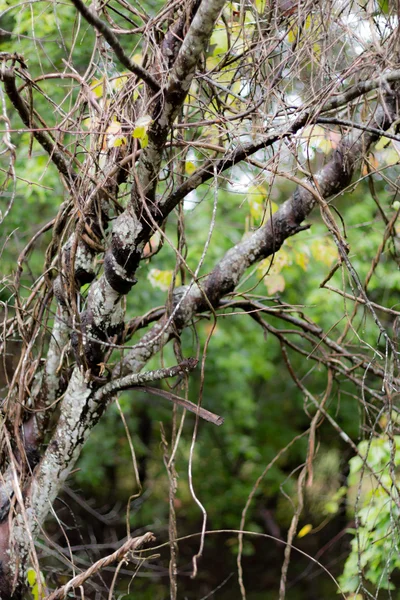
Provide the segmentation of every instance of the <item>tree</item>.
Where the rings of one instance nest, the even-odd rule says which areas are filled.
[[[377,479],[387,498],[396,503],[395,445],[398,375],[397,333],[390,328],[397,313],[391,289],[386,296],[372,283],[381,263],[398,264],[395,158],[388,158],[388,145],[398,151],[399,88],[397,11],[391,3],[292,2],[196,0],[159,5],[154,16],[124,0],[89,4],[82,1],[32,3],[23,11],[4,0],[0,5],[10,33],[3,33],[1,67],[3,122],[4,223],[14,214],[16,190],[33,147],[47,153],[44,169],[58,178],[55,216],[37,231],[19,255],[13,276],[5,274],[2,349],[19,348],[2,403],[2,466],[0,526],[1,598],[17,598],[23,593],[28,565],[33,569],[35,586],[44,594],[35,544],[56,498],[73,469],[92,430],[121,390],[138,389],[161,395],[173,403],[175,421],[179,405],[197,415],[190,452],[192,456],[200,418],[218,426],[224,419],[202,406],[207,354],[217,324],[224,315],[244,312],[280,344],[285,365],[310,409],[307,456],[298,478],[297,504],[288,534],[279,595],[283,599],[292,546],[302,509],[305,484],[312,480],[317,428],[325,419]],[[287,241],[309,229],[313,210],[336,246],[334,264],[323,276],[322,287],[332,279],[347,311],[344,324],[325,329],[306,312],[301,295],[285,303],[277,294],[283,291],[282,263],[296,252]],[[386,415],[382,433],[388,437],[391,461],[389,484],[382,479],[327,405],[337,393],[337,385],[360,399],[368,425]],[[371,251],[364,282],[346,230],[346,208],[339,196],[353,192],[362,203],[367,180],[380,228],[380,241]],[[165,289],[164,305],[140,314],[134,298],[142,264],[162,265],[164,253],[167,269],[151,269],[155,297]],[[246,228],[229,223],[229,205],[222,197],[240,184],[250,207]],[[170,500],[171,597],[176,598],[177,549],[174,510],[174,454],[169,456]],[[187,387],[194,371],[201,373],[197,405],[175,392],[148,386],[153,382],[176,377]],[[203,247],[195,266],[187,226],[212,207]],[[220,256],[213,249],[216,219],[222,202],[233,244]],[[41,275],[27,292],[31,252],[51,230]],[[306,358],[323,368],[325,392],[321,398],[303,379]],[[59,35],[58,50],[44,61],[29,58],[46,46],[46,28]],[[182,337],[188,329],[196,332],[205,317],[212,320],[205,339],[200,335],[197,351]],[[275,201],[275,178],[295,185],[285,201]],[[173,346],[175,365],[165,367],[163,358],[168,347]],[[297,263],[306,267],[310,252],[297,250]],[[160,368],[143,370],[154,356],[160,356]],[[91,573],[87,573],[69,582],[76,589]],[[150,533],[131,543],[138,546],[152,540]],[[243,598],[245,594],[239,551],[239,580]],[[333,252],[327,241],[316,253]],[[180,440],[175,425],[171,448]],[[112,561],[129,551],[124,545]],[[206,514],[192,487],[193,498]],[[381,203],[384,192],[391,202]]]

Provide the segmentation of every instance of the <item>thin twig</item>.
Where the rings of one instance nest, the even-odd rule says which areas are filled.
[[[197,415],[201,418],[218,426],[222,425],[224,421],[223,417],[215,414],[197,405],[170,392],[156,388],[148,386],[139,386],[135,389],[141,389],[148,392],[166,399],[183,407],[184,408]]]
[[[126,560],[128,553],[132,552],[144,544],[154,541],[156,539],[150,531],[142,536],[127,540],[120,548],[110,555],[99,560],[84,572],[78,575],[72,579],[66,584],[46,597],[45,600],[60,600],[66,597],[69,591],[80,587],[86,580],[90,578],[103,568],[108,566],[114,562]]]
[[[159,84],[149,72],[129,58],[126,54],[114,33],[112,31],[97,15],[80,0],[71,0],[74,5],[88,23],[92,25],[101,33],[112,48],[120,61],[126,68],[140,78],[155,92],[159,92],[161,88]]]
[[[15,73],[12,68],[2,69],[0,77],[4,82],[4,87],[8,97],[17,111],[23,122],[32,132],[35,138],[46,151],[59,171],[69,182],[76,178],[76,174],[70,167],[70,163],[66,156],[46,131],[40,130],[37,124],[31,116],[25,101],[18,92],[15,81]]]
[[[318,117],[315,121],[315,123],[320,124],[324,124],[337,125],[345,127],[353,128],[370,133],[374,135],[385,137],[400,142],[400,135],[390,134],[390,133],[378,128],[361,124],[353,121],[342,119],[334,117]]]

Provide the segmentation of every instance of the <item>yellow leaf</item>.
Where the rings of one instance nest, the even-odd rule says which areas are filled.
[[[142,86],[138,85],[140,86],[135,87],[134,91],[133,92],[133,99],[134,101],[138,99],[140,96],[141,91],[142,87]]]
[[[386,148],[382,153],[382,159],[385,165],[394,165],[398,164],[399,160],[399,154],[395,147],[389,147],[391,148]]]
[[[330,133],[322,127],[318,125],[314,125],[305,128],[302,133],[301,138],[306,140],[309,146],[314,149],[320,149],[324,154],[328,154],[336,144],[336,139],[330,135]]]
[[[39,592],[39,585],[36,571],[32,568],[28,568],[26,574],[26,579],[28,584],[31,589],[32,597],[33,595],[34,600],[41,600],[45,597],[46,593],[45,586],[45,580],[41,571],[40,574],[40,581],[42,588],[43,593],[41,595]]]
[[[205,134],[204,139],[210,143],[214,144],[218,144],[220,140],[220,133],[218,128],[216,125],[212,125],[209,127],[205,128],[204,132]]]
[[[312,528],[313,528],[311,524],[306,524],[298,533],[297,537],[300,538],[304,537],[311,532]]]
[[[186,161],[185,165],[185,169],[186,173],[190,175],[196,170],[196,166],[193,162],[189,161]]]
[[[279,208],[279,206],[274,202],[270,200],[268,200],[266,205],[267,206],[263,207],[263,212],[261,216],[263,216],[266,222]],[[266,190],[264,193],[267,194]]]
[[[36,575],[36,571],[32,568],[28,568],[27,570],[26,577],[28,583],[31,587],[34,585],[35,585],[37,577]]]
[[[104,80],[102,77],[101,79],[97,80],[93,80],[91,84],[91,88],[96,97],[100,98],[103,96]]]
[[[317,147],[325,154],[327,154],[331,152],[332,148],[332,142],[325,135],[324,137],[319,139],[318,142]]]
[[[151,269],[148,275],[148,278],[152,286],[159,289],[163,291],[167,291],[171,285],[173,274],[173,270],[167,270]]]
[[[242,90],[243,86],[242,82],[238,79],[236,79],[230,86],[230,91],[238,95],[239,95]],[[235,74],[230,72],[228,74],[228,80],[231,82]],[[244,99],[243,97],[243,101],[246,101],[245,97]]]
[[[309,263],[309,258],[308,254],[304,251],[295,250],[294,253],[294,257],[295,263],[301,267],[304,271],[306,271]]]
[[[260,279],[264,277],[267,274],[271,264],[271,259],[269,258],[263,259],[265,260],[260,261],[257,267],[257,272]]]
[[[118,147],[126,143],[126,139],[122,134],[122,128],[121,123],[114,118],[109,126],[106,131],[107,137],[107,142],[106,147],[110,148],[113,147]],[[107,150],[104,147],[103,150]]]
[[[220,57],[208,56],[206,60],[206,69],[210,71],[214,69],[218,64],[220,61]]]
[[[114,147],[119,147],[126,144],[127,142],[126,138],[123,136],[118,136],[120,137],[116,137],[112,145]]]
[[[137,139],[142,139],[146,133],[146,131],[144,127],[138,126],[139,127],[135,127],[132,133],[132,137],[136,138]]]
[[[321,48],[320,44],[316,43],[314,43],[313,46],[313,53],[315,58],[319,58],[321,55]]]
[[[285,288],[285,281],[283,276],[279,274],[280,275],[269,275],[263,280],[266,287],[269,295],[273,295],[279,292],[283,292]]]
[[[144,149],[148,144],[148,136],[147,132],[149,127],[153,121],[150,115],[146,115],[141,117],[136,121],[134,131],[133,129],[132,136],[141,141],[141,145]]]
[[[248,201],[250,208],[250,213],[253,219],[257,220],[261,219],[264,213],[264,203],[267,193],[266,189],[262,186],[251,186],[248,191],[247,196]]]
[[[293,26],[291,30],[289,31],[288,36],[288,42],[292,45],[295,41],[297,37],[298,33],[298,28],[297,26]]]
[[[255,0],[255,2],[256,8],[259,14],[263,14],[265,7],[265,0]]]
[[[317,261],[321,262],[327,266],[330,267],[335,260],[336,260],[338,255],[336,246],[333,241],[329,238],[324,238],[322,239],[317,239],[312,242],[310,247],[312,255]]]
[[[142,148],[146,148],[148,145],[148,136],[146,132],[141,139],[141,144]]]
[[[283,248],[272,258],[272,265],[270,271],[270,275],[276,275],[280,273],[283,267],[287,266],[291,264],[291,260],[289,254]]]
[[[391,141],[391,139],[386,137],[383,135],[375,145],[375,149],[377,150],[381,150],[385,148]]]
[[[293,44],[296,40],[299,33],[299,29],[297,25],[298,24],[294,24],[288,34],[288,39],[289,43]],[[293,7],[288,6],[287,11],[286,9],[286,14],[295,14],[297,11],[297,2],[293,2]],[[308,15],[302,29],[306,31],[310,29],[312,23],[310,15]],[[294,23],[297,21],[294,19]]]
[[[272,257],[269,257],[260,262],[257,267],[257,273],[260,278],[264,277],[265,275],[272,276],[278,275],[284,267],[291,264],[291,259],[289,254],[285,249],[281,249],[278,253]]]
[[[129,78],[125,75],[123,75],[113,80],[113,86],[116,91],[118,91],[127,83],[128,79]]]

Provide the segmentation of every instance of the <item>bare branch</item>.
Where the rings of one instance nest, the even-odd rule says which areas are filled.
[[[317,201],[312,184],[306,183],[304,187],[298,186],[291,198],[285,201],[266,223],[250,236],[229,250],[212,271],[200,284],[194,282],[184,288],[179,288],[174,291],[173,311],[169,320],[165,319],[162,326],[158,324],[154,329],[152,338],[150,331],[146,336],[146,340],[140,343],[125,356],[123,363],[123,370],[130,371],[133,365],[140,363],[143,358],[143,351],[149,357],[160,349],[160,345],[168,340],[168,332],[174,328],[181,330],[188,325],[196,313],[217,306],[223,296],[234,291],[246,269],[258,261],[274,254],[279,250],[285,240],[307,227],[301,224],[313,209]],[[328,198],[346,188],[351,180],[358,161],[377,138],[375,134],[357,134],[351,133],[344,137],[328,163],[315,175],[313,184],[323,198]],[[397,96],[387,96],[385,108],[378,108],[375,121],[382,129],[387,129],[397,117]]]
[[[0,595],[4,600],[23,595],[26,567],[30,562],[38,573],[40,566],[33,545],[60,490],[73,469],[90,432],[121,390],[135,390],[160,396],[172,404],[171,440],[161,434],[170,482],[170,548],[177,548],[174,509],[176,477],[173,465],[185,421],[180,406],[219,427],[223,418],[201,407],[209,345],[216,323],[245,310],[263,329],[264,334],[279,342],[290,373],[289,351],[301,358],[297,399],[304,395],[317,411],[311,427],[307,467],[311,472],[317,423],[331,411],[305,388],[306,362],[328,372],[329,392],[333,383],[365,404],[368,425],[386,410],[384,428],[391,442],[392,483],[396,489],[395,433],[396,394],[400,388],[397,325],[390,329],[397,311],[380,305],[380,296],[367,293],[368,285],[391,256],[400,265],[396,229],[399,212],[380,201],[381,189],[399,191],[390,160],[381,166],[382,179],[375,192],[369,173],[371,195],[378,209],[373,236],[385,229],[364,282],[360,279],[328,200],[345,191],[376,140],[382,136],[399,141],[397,133],[384,133],[398,121],[397,30],[385,13],[386,35],[380,36],[371,7],[292,0],[267,4],[261,15],[260,3],[242,2],[239,10],[222,0],[173,0],[151,18],[125,0],[117,0],[117,9],[76,0],[67,6],[56,0],[50,6],[83,16],[93,48],[78,49],[79,23],[62,39],[55,62],[47,45],[43,57],[32,65],[32,80],[20,53],[0,53],[1,77],[16,114],[8,115],[8,100],[3,93],[2,114],[6,132],[0,150],[6,161],[1,191],[13,199],[25,153],[11,140],[20,119],[49,155],[71,192],[54,223],[43,270],[37,266],[38,243],[32,261],[28,255],[42,232],[25,244],[15,277],[2,276],[12,313],[4,305],[3,345],[21,344],[17,364],[2,384],[6,397],[2,405],[2,432],[6,440],[1,457],[3,471],[0,486]],[[274,306],[265,307],[243,284],[260,285],[260,273],[276,265],[275,256],[287,239],[310,226],[305,221],[316,207],[339,250],[339,260],[320,285],[337,290],[325,284],[343,270],[343,302],[354,303],[352,316],[344,306],[345,325],[337,321],[328,331],[312,320],[305,299],[290,307],[273,298]],[[242,161],[245,178],[260,190],[259,202],[265,217],[247,214],[245,236],[242,222],[235,224],[231,243],[225,240],[219,263],[212,263],[211,241],[221,200],[223,220],[228,201],[219,191],[220,175]],[[147,293],[125,299],[150,260],[159,267],[157,254],[169,245],[165,262],[175,255],[175,266],[168,266],[168,295],[165,307],[150,309]],[[181,335],[186,327],[198,335],[198,321],[213,316],[202,355],[198,405],[171,392],[150,387],[152,381],[178,376],[189,386],[188,372],[196,367],[197,359],[183,360],[185,354],[201,355],[202,336]],[[209,221],[208,232],[182,202],[189,192],[213,179],[214,201],[211,218],[206,200],[199,210]],[[31,1],[3,12],[22,10],[32,29],[25,38],[15,26],[9,34],[28,48],[32,39],[41,43],[40,9]],[[65,596],[112,560],[124,560],[125,546],[49,596],[49,600]],[[173,340],[176,366],[140,373],[147,362],[159,352],[164,360],[164,346]],[[326,126],[313,129],[326,136],[323,152],[312,156],[313,134],[296,135],[305,127],[319,123]],[[189,231],[206,240],[195,269],[185,226],[192,219]],[[268,205],[275,193],[286,193],[271,181],[282,176],[297,187],[292,195],[279,198],[275,211]],[[372,42],[365,45],[352,21],[362,18],[363,11],[369,15]],[[146,69],[136,64],[117,36],[131,33],[132,52],[141,52]],[[123,78],[108,71],[115,57],[136,76]],[[192,469],[195,429],[189,455],[188,479],[193,497],[205,515],[205,510],[193,489]],[[171,594],[177,597],[177,559],[171,560]],[[52,17],[44,30],[66,31],[65,21]],[[28,176],[21,181],[51,190],[53,181],[29,182],[31,164],[27,164]],[[128,425],[124,420],[137,482],[139,477]],[[340,141],[338,130],[327,131],[326,124],[349,128]],[[53,97],[52,79],[73,79],[65,87],[62,81]],[[104,68],[101,87],[92,80],[100,65]],[[299,238],[308,260],[315,248]],[[53,111],[51,130],[42,117],[47,109]],[[133,336],[139,328],[150,326],[138,343]],[[358,445],[336,428],[355,453]],[[366,314],[368,328],[364,337],[359,325]],[[308,176],[302,180],[291,172],[297,168]],[[31,266],[33,289],[26,294]],[[120,26],[123,19],[135,28],[130,31]],[[135,24],[137,15],[146,24],[140,29]],[[165,221],[176,207],[176,218]],[[239,167],[231,175],[238,183]],[[374,153],[374,170],[381,155]],[[56,71],[63,60],[66,72]],[[351,228],[349,240],[359,233]],[[189,198],[201,201],[200,192]]]
[[[314,121],[319,124],[337,125],[345,127],[353,128],[370,133],[377,136],[383,136],[386,138],[397,141],[400,141],[400,136],[398,135],[389,133],[375,127],[370,126],[357,123],[349,120],[332,117],[319,117]]]
[[[10,100],[16,109],[23,122],[32,132],[35,138],[49,155],[52,161],[69,184],[76,178],[75,172],[71,169],[70,162],[62,151],[47,132],[41,131],[34,118],[30,115],[29,110],[25,102],[18,92],[15,82],[15,73],[13,68],[2,68],[0,74],[0,78],[4,83],[5,90]]]
[[[46,597],[45,600],[61,600],[67,597],[69,592],[78,588],[87,580],[97,574],[99,571],[115,562],[120,562],[125,560],[129,560],[129,555],[142,546],[155,540],[154,536],[150,531],[142,536],[134,538],[128,539],[120,548],[110,555],[103,558],[94,563],[89,569],[73,578],[66,584]]]
[[[168,391],[148,386],[134,386],[132,389],[142,390],[166,399],[171,402],[180,406],[198,416],[201,418],[218,426],[222,425],[224,421],[223,417],[211,412],[206,409]]]
[[[174,377],[191,371],[198,365],[198,359],[190,358],[177,365],[169,368],[164,368],[153,371],[149,371],[142,373],[133,373],[119,379],[114,379],[99,389],[95,396],[96,401],[99,402],[114,394],[119,391],[128,389],[146,383]]]
[[[142,190],[138,190],[135,186],[132,191],[135,204],[139,204],[141,192],[152,203],[155,198],[155,190],[157,185],[163,149],[170,129],[185,99],[191,85],[200,56],[205,51],[217,19],[224,5],[226,0],[203,0],[195,15],[188,32],[181,47],[169,77],[165,90],[165,98],[161,108],[157,106],[155,112],[156,118],[148,133],[148,144],[141,154],[138,167],[138,183]]]
[[[120,61],[126,68],[140,78],[155,92],[159,92],[161,88],[159,84],[150,73],[130,59],[125,53],[122,47],[114,33],[109,28],[95,13],[80,0],[71,0],[72,2],[88,23],[92,25],[101,33],[112,48]]]
[[[278,141],[289,137],[296,133],[307,124],[322,122],[319,115],[345,105],[349,102],[379,87],[386,82],[398,82],[400,78],[400,70],[395,70],[385,76],[360,83],[332,99],[326,100],[313,116],[307,107],[302,107],[298,110],[299,116],[291,124],[271,133],[266,133],[260,141],[253,143],[243,144],[218,160],[208,160],[188,178],[162,202],[161,207],[163,218],[170,213],[177,204],[191,192],[214,176],[214,168],[218,175],[234,166],[260,150],[268,148]],[[377,135],[382,135],[382,130],[365,125],[357,126],[353,126]]]
[[[400,79],[400,70],[393,70],[388,73],[384,73],[373,79],[369,79],[365,81],[361,81],[343,92],[328,100],[323,106],[324,112],[332,110],[346,105],[350,102],[359,97],[381,87],[385,90],[385,84],[394,83],[398,82]]]

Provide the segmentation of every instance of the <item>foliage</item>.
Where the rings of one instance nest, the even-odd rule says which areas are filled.
[[[343,592],[358,592],[361,586],[360,576],[371,584],[377,592],[382,589],[395,589],[395,585],[391,582],[393,571],[400,567],[398,547],[400,541],[398,526],[399,512],[396,467],[399,461],[398,448],[400,436],[389,437],[379,439],[365,440],[358,445],[359,454],[350,460],[349,486],[356,498],[356,527],[351,545],[351,552],[346,561],[343,574],[339,580]],[[371,472],[379,474],[378,482],[372,477]]]

